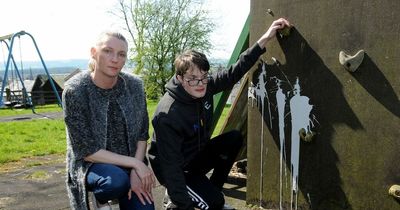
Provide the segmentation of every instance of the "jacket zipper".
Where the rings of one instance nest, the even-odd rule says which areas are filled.
[[[198,123],[199,127],[198,134],[198,151],[202,150],[201,149],[201,134],[200,136],[201,130],[201,126],[202,128],[201,124],[201,120],[199,108],[199,103],[197,103],[197,111]]]

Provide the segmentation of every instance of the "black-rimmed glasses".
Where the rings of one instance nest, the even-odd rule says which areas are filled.
[[[190,79],[186,79],[184,78],[187,83],[188,81],[189,86],[198,86],[201,81],[203,85],[204,84],[207,84],[209,81],[211,77],[209,75],[205,77],[200,79],[194,79],[196,78]]]

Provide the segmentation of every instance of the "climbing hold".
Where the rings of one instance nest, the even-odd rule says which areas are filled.
[[[302,127],[299,131],[299,135],[301,139],[304,139],[306,135],[306,130],[303,128]]]
[[[278,60],[274,57],[270,58],[272,59],[275,65],[279,66],[282,64],[278,61],[280,60]]]
[[[359,50],[355,55],[351,56],[347,54],[343,51],[340,51],[339,56],[339,61],[342,66],[344,66],[344,68],[351,72],[355,72],[358,68],[362,62],[365,54],[364,50]]]
[[[392,185],[389,190],[389,195],[390,195],[398,199],[400,199],[400,185]]]
[[[272,10],[271,9],[267,9],[267,13],[271,15],[272,16],[274,16],[274,14]]]
[[[278,32],[279,33],[281,37],[289,36],[290,34],[291,26],[286,26],[282,29],[279,29]]]
[[[302,127],[299,131],[299,135],[302,140],[307,142],[311,142],[313,139],[315,135],[315,132],[311,131],[307,131],[303,128]]]

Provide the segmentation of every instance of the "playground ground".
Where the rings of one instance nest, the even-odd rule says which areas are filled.
[[[65,188],[65,156],[53,155],[26,159],[17,163],[11,163],[4,166],[0,169],[0,209],[9,210],[57,210],[70,209],[67,194]],[[238,209],[251,209],[245,204],[246,184],[246,179],[235,175],[229,177],[228,181],[224,186],[224,191],[227,203]],[[165,190],[163,186],[157,185],[153,192],[156,208],[158,210],[162,210],[162,200]],[[119,209],[117,205],[113,205],[113,209]],[[37,165],[40,161],[41,165]]]
[[[49,156],[43,156],[24,159],[18,162],[14,162],[6,164],[0,167],[0,210],[58,210],[69,209],[68,197],[65,187],[65,157],[58,155],[51,155]],[[253,209],[246,205],[246,180],[245,175],[233,171],[229,177],[228,181],[224,186],[224,191],[226,202],[233,207],[239,210],[244,210]],[[45,118],[49,119],[60,117],[60,113],[56,114],[32,114],[8,118],[4,117],[0,118],[0,122],[16,120],[28,120],[36,118]],[[162,210],[162,201],[165,191],[164,187],[158,184],[154,189],[153,194],[155,202],[156,210]],[[119,209],[117,205],[113,205],[113,209]]]

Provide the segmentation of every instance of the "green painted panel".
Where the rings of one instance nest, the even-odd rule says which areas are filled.
[[[227,67],[229,67],[237,61],[241,53],[246,50],[249,46],[249,32],[250,16],[248,16],[246,21],[244,25],[238,40],[232,53],[228,63]],[[231,90],[222,92],[219,93],[214,95],[214,113],[213,118],[212,131],[214,130],[220,116],[223,110],[227,100],[230,94]]]

